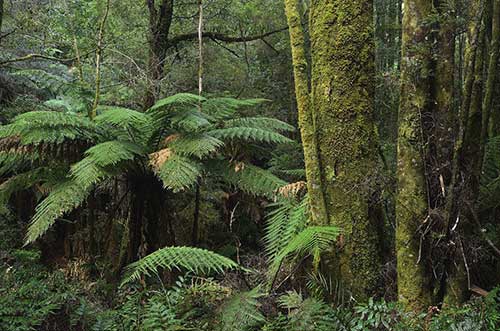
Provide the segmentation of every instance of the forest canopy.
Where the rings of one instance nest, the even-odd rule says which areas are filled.
[[[103,331],[205,330],[210,331],[304,331],[311,330],[500,331],[500,0],[87,0],[0,0],[0,330]]]

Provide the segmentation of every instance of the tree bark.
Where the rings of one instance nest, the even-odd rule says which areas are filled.
[[[396,208],[396,240],[398,291],[398,298],[408,309],[418,311],[424,310],[431,302],[429,283],[424,262],[420,257],[425,255],[425,243],[421,242],[421,233],[428,220],[428,192],[425,173],[425,145],[424,124],[422,119],[429,114],[430,86],[431,51],[429,42],[430,27],[425,25],[425,20],[432,12],[432,0],[404,0],[401,73],[401,93],[398,126],[398,141],[397,178],[398,186]]]
[[[318,152],[315,130],[313,119],[313,110],[310,103],[308,63],[305,42],[305,37],[301,19],[298,0],[285,0],[285,10],[288,22],[291,46],[295,89],[295,94],[297,102],[298,117],[305,162],[307,185],[310,201],[311,212],[314,223],[319,224],[327,224],[327,216],[324,197],[321,187],[321,181],[319,165]]]
[[[336,260],[333,264],[333,271],[337,272],[343,287],[351,292],[355,299],[363,301],[374,294],[379,287],[380,255],[380,243],[377,234],[378,220],[375,216],[377,207],[372,201],[376,195],[376,177],[378,165],[377,142],[375,131],[374,106],[375,80],[373,2],[365,0],[313,0],[311,4],[310,23],[312,58],[312,68],[311,77],[312,97],[311,101],[318,144],[322,190],[325,197],[328,224],[340,227],[343,232],[338,244]]]

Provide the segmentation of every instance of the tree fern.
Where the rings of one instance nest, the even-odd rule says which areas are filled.
[[[189,271],[198,274],[206,274],[214,272],[221,272],[227,269],[235,269],[239,267],[237,263],[225,257],[210,251],[204,249],[191,247],[165,247],[145,257],[140,260],[129,265],[126,271],[126,275],[122,283],[122,285],[132,281],[140,279],[141,275],[150,275],[157,272],[158,268],[164,268],[170,270],[176,269],[180,270]]]
[[[36,212],[29,226],[25,240],[26,244],[32,243],[46,232],[55,222],[58,218],[71,211],[83,203],[92,189],[92,186],[85,186],[73,180],[68,180],[58,185],[36,208]]]
[[[224,331],[235,331],[256,330],[258,326],[265,322],[265,318],[260,309],[260,304],[258,299],[264,295],[258,286],[250,291],[238,293],[232,296],[222,308],[222,325]]]

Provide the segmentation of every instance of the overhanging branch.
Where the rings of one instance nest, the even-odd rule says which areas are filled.
[[[240,37],[226,35],[226,34],[214,32],[203,32],[203,38],[213,39],[211,40],[218,41],[228,43],[232,43],[247,42],[251,41],[260,40],[271,35],[284,31],[288,29],[288,27],[284,27],[279,29],[268,32],[262,34],[249,36],[238,36]],[[176,46],[179,42],[195,40],[198,36],[198,32],[191,32],[193,33],[183,34],[174,37],[168,41],[170,47]]]

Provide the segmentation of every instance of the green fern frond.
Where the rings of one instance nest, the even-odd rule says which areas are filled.
[[[483,209],[494,208],[500,205],[498,197],[500,193],[500,136],[497,136],[490,139],[487,143],[485,147],[484,161],[483,162],[480,181],[480,195],[479,200]]]
[[[126,128],[135,128],[140,127],[149,123],[151,119],[149,115],[145,113],[130,109],[121,107],[111,106],[101,106],[97,109],[101,111],[99,115],[95,117],[96,123],[101,124],[108,124],[119,127]]]
[[[223,330],[228,331],[235,331],[256,330],[259,326],[265,322],[265,318],[259,309],[261,305],[258,300],[260,298],[264,295],[258,286],[250,291],[238,293],[232,296],[222,308],[222,320]]]
[[[25,240],[26,245],[33,242],[44,234],[56,221],[59,218],[82,204],[88,196],[92,188],[91,186],[84,186],[79,183],[72,180],[68,180],[55,187],[54,189],[36,208],[36,212],[29,226]]]
[[[0,127],[0,138],[14,137],[15,136],[20,137],[21,143],[25,145],[30,144],[36,145],[44,143],[51,144],[60,144],[68,140],[95,141],[99,136],[99,130],[96,124],[86,118],[73,113],[66,113],[51,111],[36,111],[25,113],[17,116],[11,124]]]
[[[244,117],[240,118],[232,119],[226,121],[223,125],[227,128],[232,127],[238,127],[259,128],[277,132],[282,131],[288,132],[292,132],[296,129],[287,123],[274,118],[264,117]]]
[[[156,273],[159,268],[171,270],[175,269],[187,271],[199,274],[219,273],[229,269],[235,269],[239,268],[238,264],[230,259],[210,251],[204,249],[191,247],[165,247],[150,254],[140,260],[129,265],[126,270],[126,275],[121,285],[140,279],[142,275],[150,276],[152,273]]]
[[[211,126],[211,123],[207,115],[201,112],[197,108],[189,109],[188,110],[176,111],[174,115],[170,117],[170,121],[172,128],[180,131],[187,132],[196,132]]]
[[[42,168],[39,168],[22,173],[21,173],[11,177],[2,183],[0,185],[0,205],[7,204],[10,198],[14,193],[27,189],[31,187],[37,183],[43,180],[46,169]]]
[[[320,254],[324,251],[333,246],[339,234],[339,230],[337,227],[329,226],[311,226],[306,228],[292,238],[289,242],[275,257],[272,262],[270,270],[272,275],[271,279],[274,279],[277,272],[284,261],[289,258],[312,256],[313,258],[313,265],[315,268],[319,265]]]
[[[74,180],[84,186],[89,186],[97,183],[105,178],[113,176],[121,170],[119,165],[125,162],[134,160],[139,157],[145,157],[145,152],[142,146],[130,142],[116,141],[109,141],[93,146],[85,152],[86,157],[71,167],[71,174]]]
[[[0,151],[0,176],[6,175],[11,172],[16,172],[32,165],[39,159],[39,154],[36,152],[31,152],[31,153],[16,151],[12,152],[6,151]]]
[[[219,173],[223,181],[247,193],[258,196],[273,197],[277,189],[287,184],[287,183],[271,173],[271,172],[253,165],[245,164],[241,164],[236,166],[221,162],[223,163],[212,163],[211,165],[213,170]]]
[[[165,188],[169,188],[175,192],[181,191],[194,186],[202,173],[201,169],[201,165],[188,158],[173,154],[155,171],[157,175],[162,181]]]
[[[302,231],[306,227],[309,217],[309,207],[308,198],[306,195],[299,203],[294,199],[282,199],[268,206],[273,209],[267,216],[264,240],[267,256],[272,260],[289,243],[292,238]]]
[[[280,134],[266,129],[250,127],[230,127],[228,128],[216,129],[207,133],[219,139],[224,140],[239,140],[245,142],[261,142],[273,144],[279,144],[288,143],[292,142],[292,140]]]
[[[222,141],[218,139],[205,134],[192,134],[190,135],[183,135],[175,139],[169,146],[174,152],[180,155],[190,156],[194,156],[201,159],[206,156],[215,152],[225,144]]]
[[[304,300],[301,294],[294,291],[291,291],[279,298],[278,301],[281,306],[289,310],[289,321],[287,326],[287,330],[313,331],[327,331],[331,330],[334,323],[333,312],[332,308],[325,303],[319,300],[313,298],[309,298]]]
[[[185,107],[193,107],[197,106],[201,102],[206,100],[205,98],[195,94],[187,93],[179,93],[172,96],[167,97],[162,99],[157,102],[149,109],[146,111],[149,113],[160,111],[162,111],[168,108],[173,105],[180,107],[180,106]]]
[[[230,118],[239,108],[246,107],[250,107],[258,105],[269,100],[264,99],[240,99],[225,97],[219,97],[215,98],[211,98],[205,101],[202,105],[204,114],[206,113],[216,120],[218,121]]]

